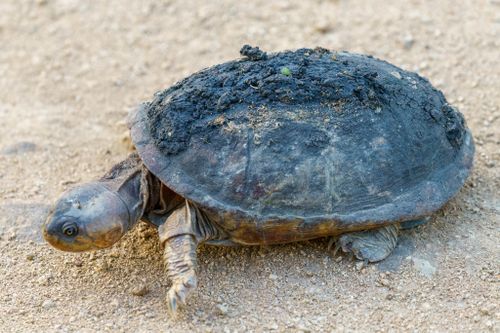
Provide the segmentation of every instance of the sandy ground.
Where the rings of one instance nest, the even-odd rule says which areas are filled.
[[[430,1],[266,1],[154,1],[1,0],[0,5],[0,205],[0,332],[31,331],[211,331],[215,332],[270,331],[409,331],[420,332],[449,331],[500,332],[500,107],[500,2],[496,0]],[[199,69],[234,58],[245,42],[269,51],[316,46],[371,54],[427,76],[464,114],[477,142],[476,169],[461,192],[428,225],[404,232],[397,250],[384,262],[364,268],[350,258],[327,252],[327,239],[272,247],[231,248],[200,247],[199,288],[175,321],[167,316],[163,298],[169,283],[164,274],[155,230],[142,224],[111,249],[102,252],[79,254],[60,253],[42,242],[39,230],[50,205],[62,191],[76,183],[96,178],[127,154],[124,119],[128,111],[160,90]]]

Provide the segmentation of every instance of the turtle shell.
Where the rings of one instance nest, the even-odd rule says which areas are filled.
[[[249,47],[242,49],[245,57],[208,68],[190,76],[164,91],[157,93],[153,101],[140,106],[129,121],[133,141],[146,167],[170,188],[222,222],[231,221],[227,227],[238,228],[238,220],[261,230],[293,221],[295,226],[321,226],[325,221],[335,222],[336,228],[352,230],[418,218],[438,210],[461,188],[471,169],[474,150],[473,140],[460,113],[448,104],[443,94],[422,77],[372,57],[344,52],[333,52],[323,49],[302,49],[271,54]]]

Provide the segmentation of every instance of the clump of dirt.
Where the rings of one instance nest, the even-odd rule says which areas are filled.
[[[250,60],[255,61],[262,60],[266,60],[267,58],[267,53],[263,51],[260,50],[259,47],[253,47],[249,45],[244,45],[240,50],[240,54],[245,57],[246,57]]]
[[[439,110],[446,102],[444,96],[419,75],[401,69],[372,57],[340,52],[332,52],[323,48],[305,49],[268,54],[247,45],[242,48],[243,54],[248,55],[248,59],[233,61],[213,66],[188,77],[162,92],[158,93],[152,102],[145,104],[147,117],[145,121],[154,143],[167,155],[175,155],[189,147],[192,135],[211,137],[218,134],[208,124],[222,113],[227,116],[242,109],[272,109],[282,112],[315,106],[327,105],[341,101],[346,112],[355,112],[380,113],[382,109],[410,108],[412,112]],[[458,127],[454,121],[454,128],[463,136],[464,126]],[[398,73],[399,77],[393,76],[394,71]]]

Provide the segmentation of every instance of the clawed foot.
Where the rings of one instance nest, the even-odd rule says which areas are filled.
[[[173,284],[169,290],[166,297],[168,312],[173,316],[175,316],[180,306],[185,305],[186,299],[189,294],[196,288],[197,284],[197,280],[196,275],[187,275],[184,277],[179,277]]]
[[[398,232],[399,227],[396,225],[390,225],[388,226],[368,231],[347,233],[331,239],[329,245],[329,250],[335,243],[334,252],[334,256],[340,248],[344,253],[351,253],[358,259],[367,262],[375,262],[383,260],[390,254],[397,244]]]
[[[331,251],[333,247],[333,256],[336,256],[341,246],[339,238],[341,238],[338,236],[334,236],[336,237],[331,237],[329,240],[327,248],[329,252],[330,251]]]

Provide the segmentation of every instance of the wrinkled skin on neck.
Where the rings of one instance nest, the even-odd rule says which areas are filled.
[[[143,215],[149,200],[148,181],[149,173],[144,167],[137,154],[131,154],[127,159],[116,165],[100,180],[78,186],[64,193],[57,202],[43,227],[44,238],[54,247],[61,250],[75,252],[100,249],[109,247],[118,241],[126,232],[132,228]]]

